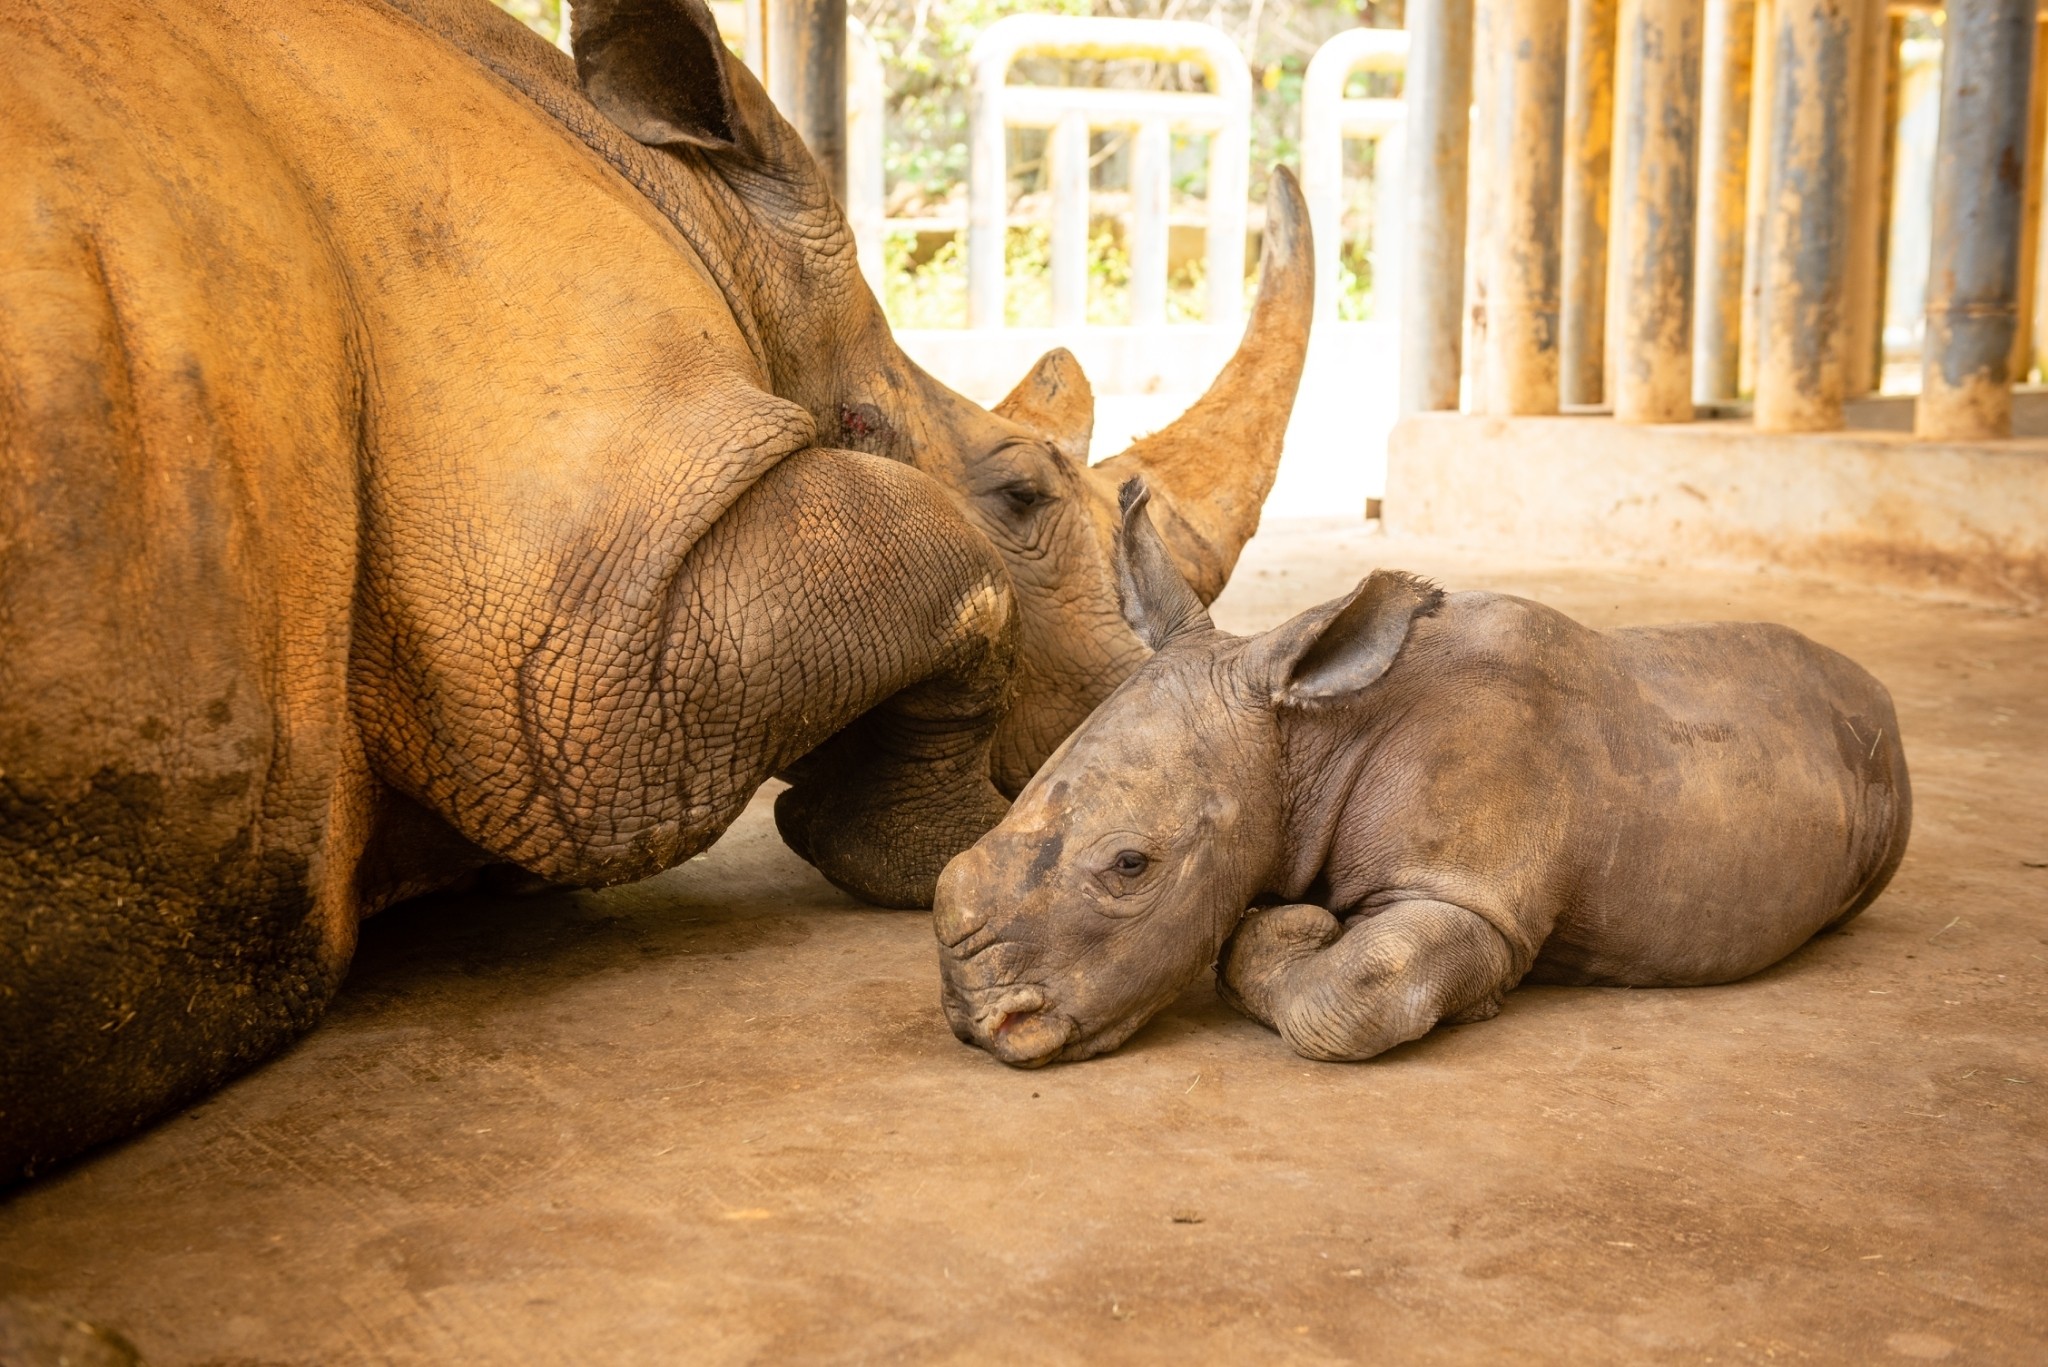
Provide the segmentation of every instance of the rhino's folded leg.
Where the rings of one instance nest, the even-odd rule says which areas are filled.
[[[976,694],[943,677],[904,691],[857,721],[787,773],[793,785],[778,797],[774,815],[785,842],[835,884],[870,902],[886,906],[928,907],[940,869],[1002,818],[1009,805],[988,779],[988,747],[994,716],[975,712]]]
[[[706,592],[715,638],[745,644],[735,670],[758,681],[739,724],[770,736],[774,770],[793,785],[776,802],[776,823],[786,843],[837,885],[871,903],[928,908],[940,869],[999,820],[1008,804],[990,781],[990,747],[1009,689],[1015,650],[1015,606],[1002,562],[936,483],[904,465],[859,453],[814,449],[792,455],[761,481],[707,539],[694,577],[707,586],[739,585],[751,590],[735,604]]]
[[[1513,955],[1497,931],[1481,917],[1448,903],[1415,899],[1343,924],[1323,908],[1298,903],[1250,912],[1221,956],[1218,972],[1221,991],[1237,1008],[1277,1030],[1297,1053],[1317,1060],[1366,1059],[1424,1034],[1442,1020],[1484,1020],[1496,1011],[1500,996],[1514,981]]]

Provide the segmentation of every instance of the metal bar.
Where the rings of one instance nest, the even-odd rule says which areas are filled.
[[[1883,210],[1879,218],[1877,323],[1874,341],[1879,389],[1883,383],[1885,358],[1884,333],[1890,305],[1892,273],[1893,228],[1895,219],[1897,168],[1903,82],[1903,48],[1906,19],[1887,10],[1885,19],[1886,41],[1884,124],[1879,195]]]
[[[1495,215],[1486,232],[1487,311],[1481,412],[1503,415],[1553,413],[1558,409],[1558,333],[1564,68],[1568,14],[1565,0],[1501,0],[1488,28],[1488,108],[1481,112],[1481,128],[1489,141],[1488,164],[1499,189]]]
[[[1610,181],[1617,9],[1616,0],[1570,0],[1564,142],[1561,287],[1560,398],[1567,405],[1597,405],[1604,399]]]
[[[2030,151],[2026,144],[2029,82],[2035,43],[2035,0],[1949,0],[1944,37],[1941,113],[1935,164],[1931,258],[1921,390],[1914,431],[1923,437],[1963,441],[2008,436],[2011,428],[2011,359],[2015,327],[2024,170]]]
[[[881,60],[869,32],[859,19],[847,20],[847,185],[843,203],[863,275],[879,297],[884,286],[885,180],[883,124],[886,98]]]
[[[1619,217],[1615,225],[1616,250],[1622,255],[1621,294],[1615,311],[1620,334],[1613,398],[1615,418],[1633,422],[1689,421],[1693,417],[1692,299],[1697,208],[1695,151],[1698,138],[1703,15],[1701,0],[1623,0],[1619,41],[1630,49],[1626,82],[1617,92]]]
[[[1048,142],[1049,176],[1053,200],[1050,253],[1051,267],[1052,323],[1058,327],[1079,327],[1085,322],[1088,277],[1089,183],[1089,127],[1080,114],[1069,114],[1054,129]]]
[[[1847,189],[1853,22],[1842,0],[1774,0],[1770,157],[1763,211],[1764,225],[1754,411],[1757,430],[1781,432],[1840,428],[1842,421],[1843,380],[1842,357],[1843,288],[1847,256]]]
[[[1004,325],[1004,270],[1008,212],[1007,127],[1014,122],[1058,125],[1071,115],[1092,126],[1141,126],[1149,118],[1209,128],[1208,259],[1210,266],[1208,323],[1229,326],[1241,319],[1251,96],[1249,68],[1231,39],[1215,26],[1198,22],[1027,14],[1007,16],[986,27],[969,52],[973,78],[969,109],[968,311],[970,328],[990,328]],[[1198,64],[1206,73],[1210,95],[1062,88],[1009,87],[1006,82],[1010,65],[1028,54],[1096,59],[1134,58]]]
[[[1093,128],[1137,127],[1169,110],[1174,124],[1192,131],[1213,131],[1230,123],[1235,111],[1228,100],[1209,94],[1062,86],[1010,86],[1004,92],[1004,119],[1012,127],[1054,127],[1069,114],[1080,113]]]
[[[1373,321],[1394,325],[1398,337],[1401,263],[1407,259],[1404,235],[1407,229],[1403,211],[1406,178],[1405,165],[1407,143],[1404,125],[1398,123],[1378,136],[1374,146],[1373,187],[1373,228],[1370,249]]]
[[[1130,282],[1132,322],[1139,326],[1164,324],[1169,262],[1170,132],[1166,123],[1155,119],[1139,126],[1131,154],[1132,220],[1130,226]]]
[[[1465,276],[1462,327],[1463,354],[1462,397],[1475,410],[1484,391],[1489,257],[1486,236],[1495,220],[1494,206],[1499,185],[1490,167],[1492,140],[1475,129],[1469,140],[1468,212],[1464,245]],[[1475,4],[1472,45],[1474,58],[1471,76],[1471,107],[1474,113],[1494,107],[1489,91],[1493,79],[1484,55],[1491,50],[1490,30],[1495,27],[1498,6],[1490,2]]]
[[[1404,118],[1403,101],[1396,99],[1347,99],[1343,93],[1349,77],[1358,70],[1403,71],[1410,37],[1403,30],[1355,28],[1336,35],[1316,50],[1304,73],[1300,100],[1301,122],[1300,155],[1302,191],[1308,208],[1314,249],[1317,323],[1334,322],[1338,292],[1337,274],[1341,257],[1343,190],[1343,138],[1383,136]],[[1374,180],[1378,189],[1388,188],[1387,165],[1376,160]],[[1376,221],[1376,237],[1382,245],[1399,233],[1377,238],[1383,224]],[[1391,280],[1397,271],[1390,265],[1385,278]],[[1375,271],[1376,292],[1382,277]]]
[[[1739,395],[1744,256],[1746,251],[1749,132],[1756,14],[1755,0],[1706,0],[1699,167],[1698,251],[1695,270],[1693,398],[1700,404],[1724,403]]]
[[[1849,196],[1849,238],[1844,313],[1844,391],[1849,398],[1871,393],[1878,387],[1881,366],[1883,274],[1885,264],[1879,250],[1889,206],[1880,193],[1884,177],[1885,121],[1890,26],[1883,0],[1862,0],[1853,7],[1854,41]]]
[[[1249,157],[1249,100],[1248,89],[1241,107],[1245,113],[1209,135],[1205,244],[1207,295],[1204,322],[1232,328],[1242,320],[1246,274],[1246,240]]]
[[[844,203],[847,187],[846,53],[847,0],[767,0],[768,91],[772,100],[802,137],[837,199]]]
[[[2040,260],[2044,157],[2048,157],[2048,108],[2048,24],[2037,22],[2027,141],[2028,154],[2020,236],[2019,286],[2016,295],[2021,313],[2016,327],[2009,373],[2015,382],[2024,382],[2035,362],[2033,304]]]
[[[1008,205],[1007,127],[1005,122],[1003,78],[1005,68],[994,72],[992,81],[979,72],[970,93],[968,272],[968,324],[976,330],[1005,327],[1005,278]]]
[[[1764,203],[1769,184],[1776,13],[1774,0],[1756,0],[1745,187],[1745,204],[1757,207],[1747,215],[1742,262],[1741,328],[1738,343],[1738,393],[1754,393],[1758,343],[1761,335],[1765,228],[1768,217]]]
[[[1403,244],[1400,406],[1403,413],[1458,408],[1461,370],[1470,104],[1473,80],[1473,0],[1407,0],[1410,46],[1405,88],[1408,107]]]

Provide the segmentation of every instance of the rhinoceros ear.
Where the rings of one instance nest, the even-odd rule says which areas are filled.
[[[1444,593],[1431,583],[1400,571],[1376,570],[1332,611],[1316,609],[1275,630],[1260,642],[1261,663],[1271,681],[1273,701],[1278,705],[1312,706],[1349,700],[1377,681],[1389,670],[1408,638],[1414,621],[1437,611]]]
[[[684,145],[728,151],[738,145],[738,123],[724,47],[714,17],[703,0],[576,0],[572,10],[572,42],[578,78],[587,96],[604,115],[637,141],[652,146]]]
[[[1092,387],[1075,356],[1063,347],[1047,352],[993,411],[998,415],[1045,437],[1064,456],[1081,466],[1087,463],[1094,416]]]
[[[1148,647],[1157,650],[1180,637],[1213,630],[1213,625],[1203,605],[1176,566],[1145,510],[1150,495],[1142,478],[1133,477],[1122,485],[1119,496],[1121,520],[1116,549],[1116,572],[1120,609],[1128,625]]]

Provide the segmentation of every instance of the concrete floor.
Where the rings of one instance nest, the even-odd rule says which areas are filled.
[[[1366,1065],[1310,1065],[1198,986],[1115,1056],[1035,1073],[1012,1072],[953,1040],[940,1018],[928,922],[854,906],[779,847],[762,802],[711,853],[658,880],[596,895],[430,900],[377,919],[328,1022],[297,1048],[219,1095],[0,1203],[0,1289],[119,1330],[154,1364],[916,1362],[2043,1362],[2048,1350],[2048,620],[1827,588],[1794,580],[1503,564],[1378,539],[1356,528],[1289,524],[1255,541],[1218,618],[1246,630],[1336,593],[1377,562],[1533,595],[1598,625],[1743,615],[1784,620],[1866,662],[1897,694],[1918,796],[1913,847],[1890,892],[1850,928],[1742,985],[1678,991],[1524,989],[1494,1022],[1446,1030]]]

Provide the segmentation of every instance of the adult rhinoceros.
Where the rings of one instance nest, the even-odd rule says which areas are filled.
[[[1097,472],[1084,467],[1093,401],[1070,356],[1054,352],[991,414],[943,388],[895,348],[817,168],[745,69],[726,55],[701,0],[580,0],[574,65],[483,0],[12,0],[0,22],[0,776],[0,1181],[112,1136],[263,1057],[314,1021],[346,968],[362,914],[496,860],[578,885],[643,878],[708,845],[770,774],[793,779],[777,810],[786,839],[831,878],[880,903],[927,903],[938,869],[991,824],[1031,771],[1144,654],[1120,619],[1108,568],[1116,479],[1143,470],[1171,507],[1167,528],[1188,578],[1213,596],[1255,526],[1301,367],[1310,285],[1298,190],[1278,175],[1261,294],[1241,352],[1194,411]]]

